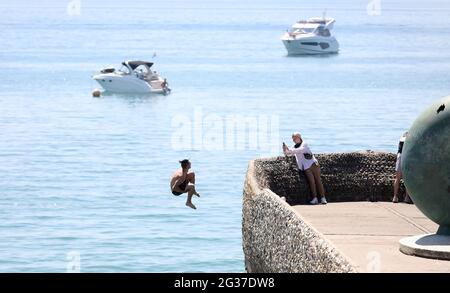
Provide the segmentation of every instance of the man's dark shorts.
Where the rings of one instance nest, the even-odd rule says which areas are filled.
[[[184,182],[179,185],[179,187],[181,190],[185,190],[187,186],[188,182],[186,179]],[[172,190],[172,194],[178,196],[184,193],[173,191]]]

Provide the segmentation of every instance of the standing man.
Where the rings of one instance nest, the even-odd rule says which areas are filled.
[[[195,172],[188,172],[191,167],[191,162],[187,159],[179,161],[181,165],[181,169],[178,169],[172,176],[170,184],[171,190],[174,195],[178,196],[186,192],[188,195],[186,203],[186,206],[193,208],[191,209],[196,209],[196,206],[191,202],[193,194],[199,197],[201,195],[197,193],[195,189]]]
[[[315,205],[319,203],[317,195],[320,194],[320,204],[327,204],[325,196],[325,190],[322,183],[320,167],[318,161],[312,153],[309,147],[298,132],[292,133],[292,139],[295,144],[292,150],[283,142],[283,151],[285,155],[295,155],[298,167],[301,173],[303,170],[305,174],[309,183],[310,189],[313,197],[309,204]]]

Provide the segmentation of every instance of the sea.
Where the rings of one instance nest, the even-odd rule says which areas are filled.
[[[443,0],[307,0],[129,0],[58,0],[44,1],[0,0],[0,272],[245,272],[242,244],[242,195],[247,166],[251,159],[281,155],[282,141],[292,145],[291,133],[299,131],[315,153],[344,152],[368,150],[396,152],[399,138],[426,107],[439,98],[450,94],[450,2]],[[151,67],[168,80],[172,92],[168,95],[103,94],[100,98],[92,98],[92,91],[100,87],[91,77],[102,68],[120,65],[123,60],[144,60],[155,64]],[[340,43],[340,53],[326,56],[288,56],[280,37],[296,20],[325,15],[337,19],[332,32]],[[183,158],[191,159],[200,198],[194,197],[195,211],[185,206],[186,196],[176,197],[170,193],[169,180]]]

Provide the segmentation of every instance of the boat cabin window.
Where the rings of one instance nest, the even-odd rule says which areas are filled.
[[[314,46],[318,46],[318,43],[316,42],[301,42],[302,45]]]

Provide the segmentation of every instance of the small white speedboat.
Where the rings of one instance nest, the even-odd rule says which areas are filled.
[[[281,38],[281,39],[287,50],[289,55],[308,54],[318,54],[337,53],[339,50],[339,44],[335,37],[330,34],[335,20],[334,18],[324,18],[313,18],[296,22]]]
[[[106,92],[117,93],[136,93],[140,94],[155,93],[167,94],[171,91],[168,85],[167,80],[162,78],[156,71],[152,71],[151,67],[153,66],[153,62],[137,61],[124,61],[121,68],[117,70],[114,68],[107,68],[103,69],[97,74],[93,76],[93,79],[97,81],[103,88]]]

